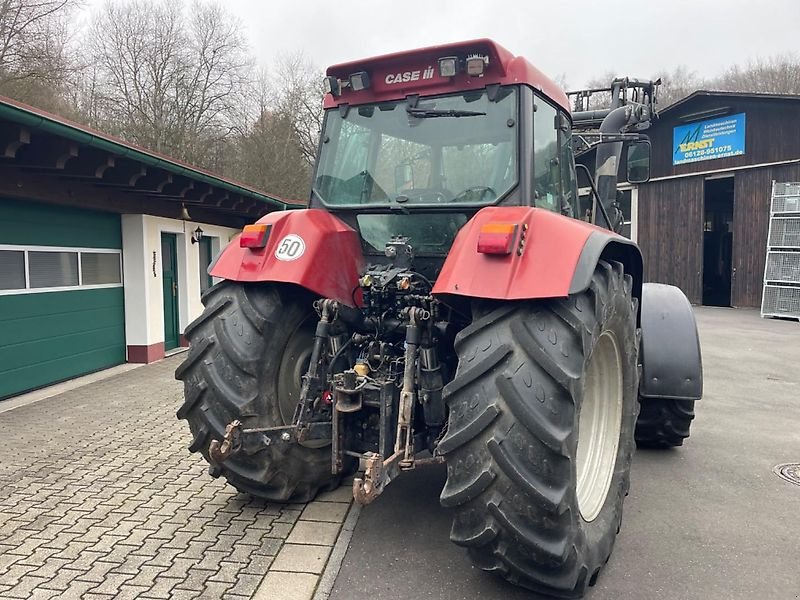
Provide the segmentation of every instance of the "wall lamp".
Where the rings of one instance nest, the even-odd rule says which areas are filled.
[[[194,231],[192,234],[191,239],[191,243],[194,244],[199,243],[203,238],[204,233],[202,229],[198,226]]]

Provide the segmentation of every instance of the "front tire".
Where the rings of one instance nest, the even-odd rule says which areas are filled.
[[[276,284],[246,284],[225,281],[209,289],[202,298],[205,308],[203,314],[186,328],[185,335],[190,343],[188,356],[175,372],[176,379],[184,381],[185,401],[177,412],[178,419],[187,419],[193,438],[188,450],[201,453],[210,463],[208,451],[211,440],[222,440],[226,425],[237,418],[247,428],[284,426],[290,424],[299,395],[301,378],[308,366],[316,320],[312,305],[313,298],[306,292],[293,286]],[[312,448],[294,444],[281,444],[264,448],[252,454],[241,452],[232,456],[219,465],[211,464],[209,471],[212,476],[223,476],[238,490],[274,502],[308,502],[320,491],[335,488],[341,478],[331,474],[331,453],[329,447]]]
[[[694,409],[695,401],[659,398],[640,398],[641,406],[635,430],[635,437],[638,448],[666,449],[683,445],[683,440],[689,437],[691,424],[695,416]]]
[[[538,592],[565,598],[581,597],[609,557],[621,522],[623,500],[628,490],[637,406],[638,371],[636,363],[638,336],[631,280],[619,263],[599,263],[588,291],[565,299],[506,303],[479,317],[456,337],[459,365],[454,379],[444,390],[449,409],[448,429],[437,450],[447,459],[447,481],[440,498],[443,505],[456,509],[450,539],[466,548],[478,567],[496,572],[509,581]]]

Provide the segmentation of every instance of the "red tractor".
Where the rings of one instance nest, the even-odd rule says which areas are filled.
[[[452,541],[467,548],[476,565],[523,587],[561,597],[580,597],[609,558],[620,525],[635,443],[663,448],[682,444],[703,386],[699,346],[691,306],[678,288],[642,282],[642,258],[637,245],[617,233],[616,188],[618,171],[639,182],[649,177],[649,143],[640,132],[653,115],[655,84],[617,80],[611,88],[611,109],[571,112],[567,95],[532,65],[487,39],[394,54],[335,66],[327,69],[324,123],[308,209],[270,213],[242,231],[210,266],[212,276],[224,279],[204,295],[205,313],[185,329],[191,350],[175,376],[185,382],[185,401],[176,414],[189,422],[193,439],[189,448],[209,461],[211,476],[224,476],[236,489],[274,502],[306,502],[361,469],[352,486],[356,502],[368,504],[398,475],[423,464],[445,462],[448,476],[439,500],[453,512]],[[575,156],[589,148],[596,153],[596,183],[589,177],[590,196],[579,196]]]

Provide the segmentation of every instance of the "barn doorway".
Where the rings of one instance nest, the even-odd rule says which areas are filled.
[[[703,305],[731,307],[732,303],[732,287],[735,275],[732,261],[734,196],[734,177],[707,179],[704,185],[704,222],[703,245],[703,290],[702,301]]]

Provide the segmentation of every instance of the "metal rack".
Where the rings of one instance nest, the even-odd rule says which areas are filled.
[[[773,180],[770,213],[770,217],[761,312],[762,317],[778,317],[800,319],[800,183],[778,183]]]

